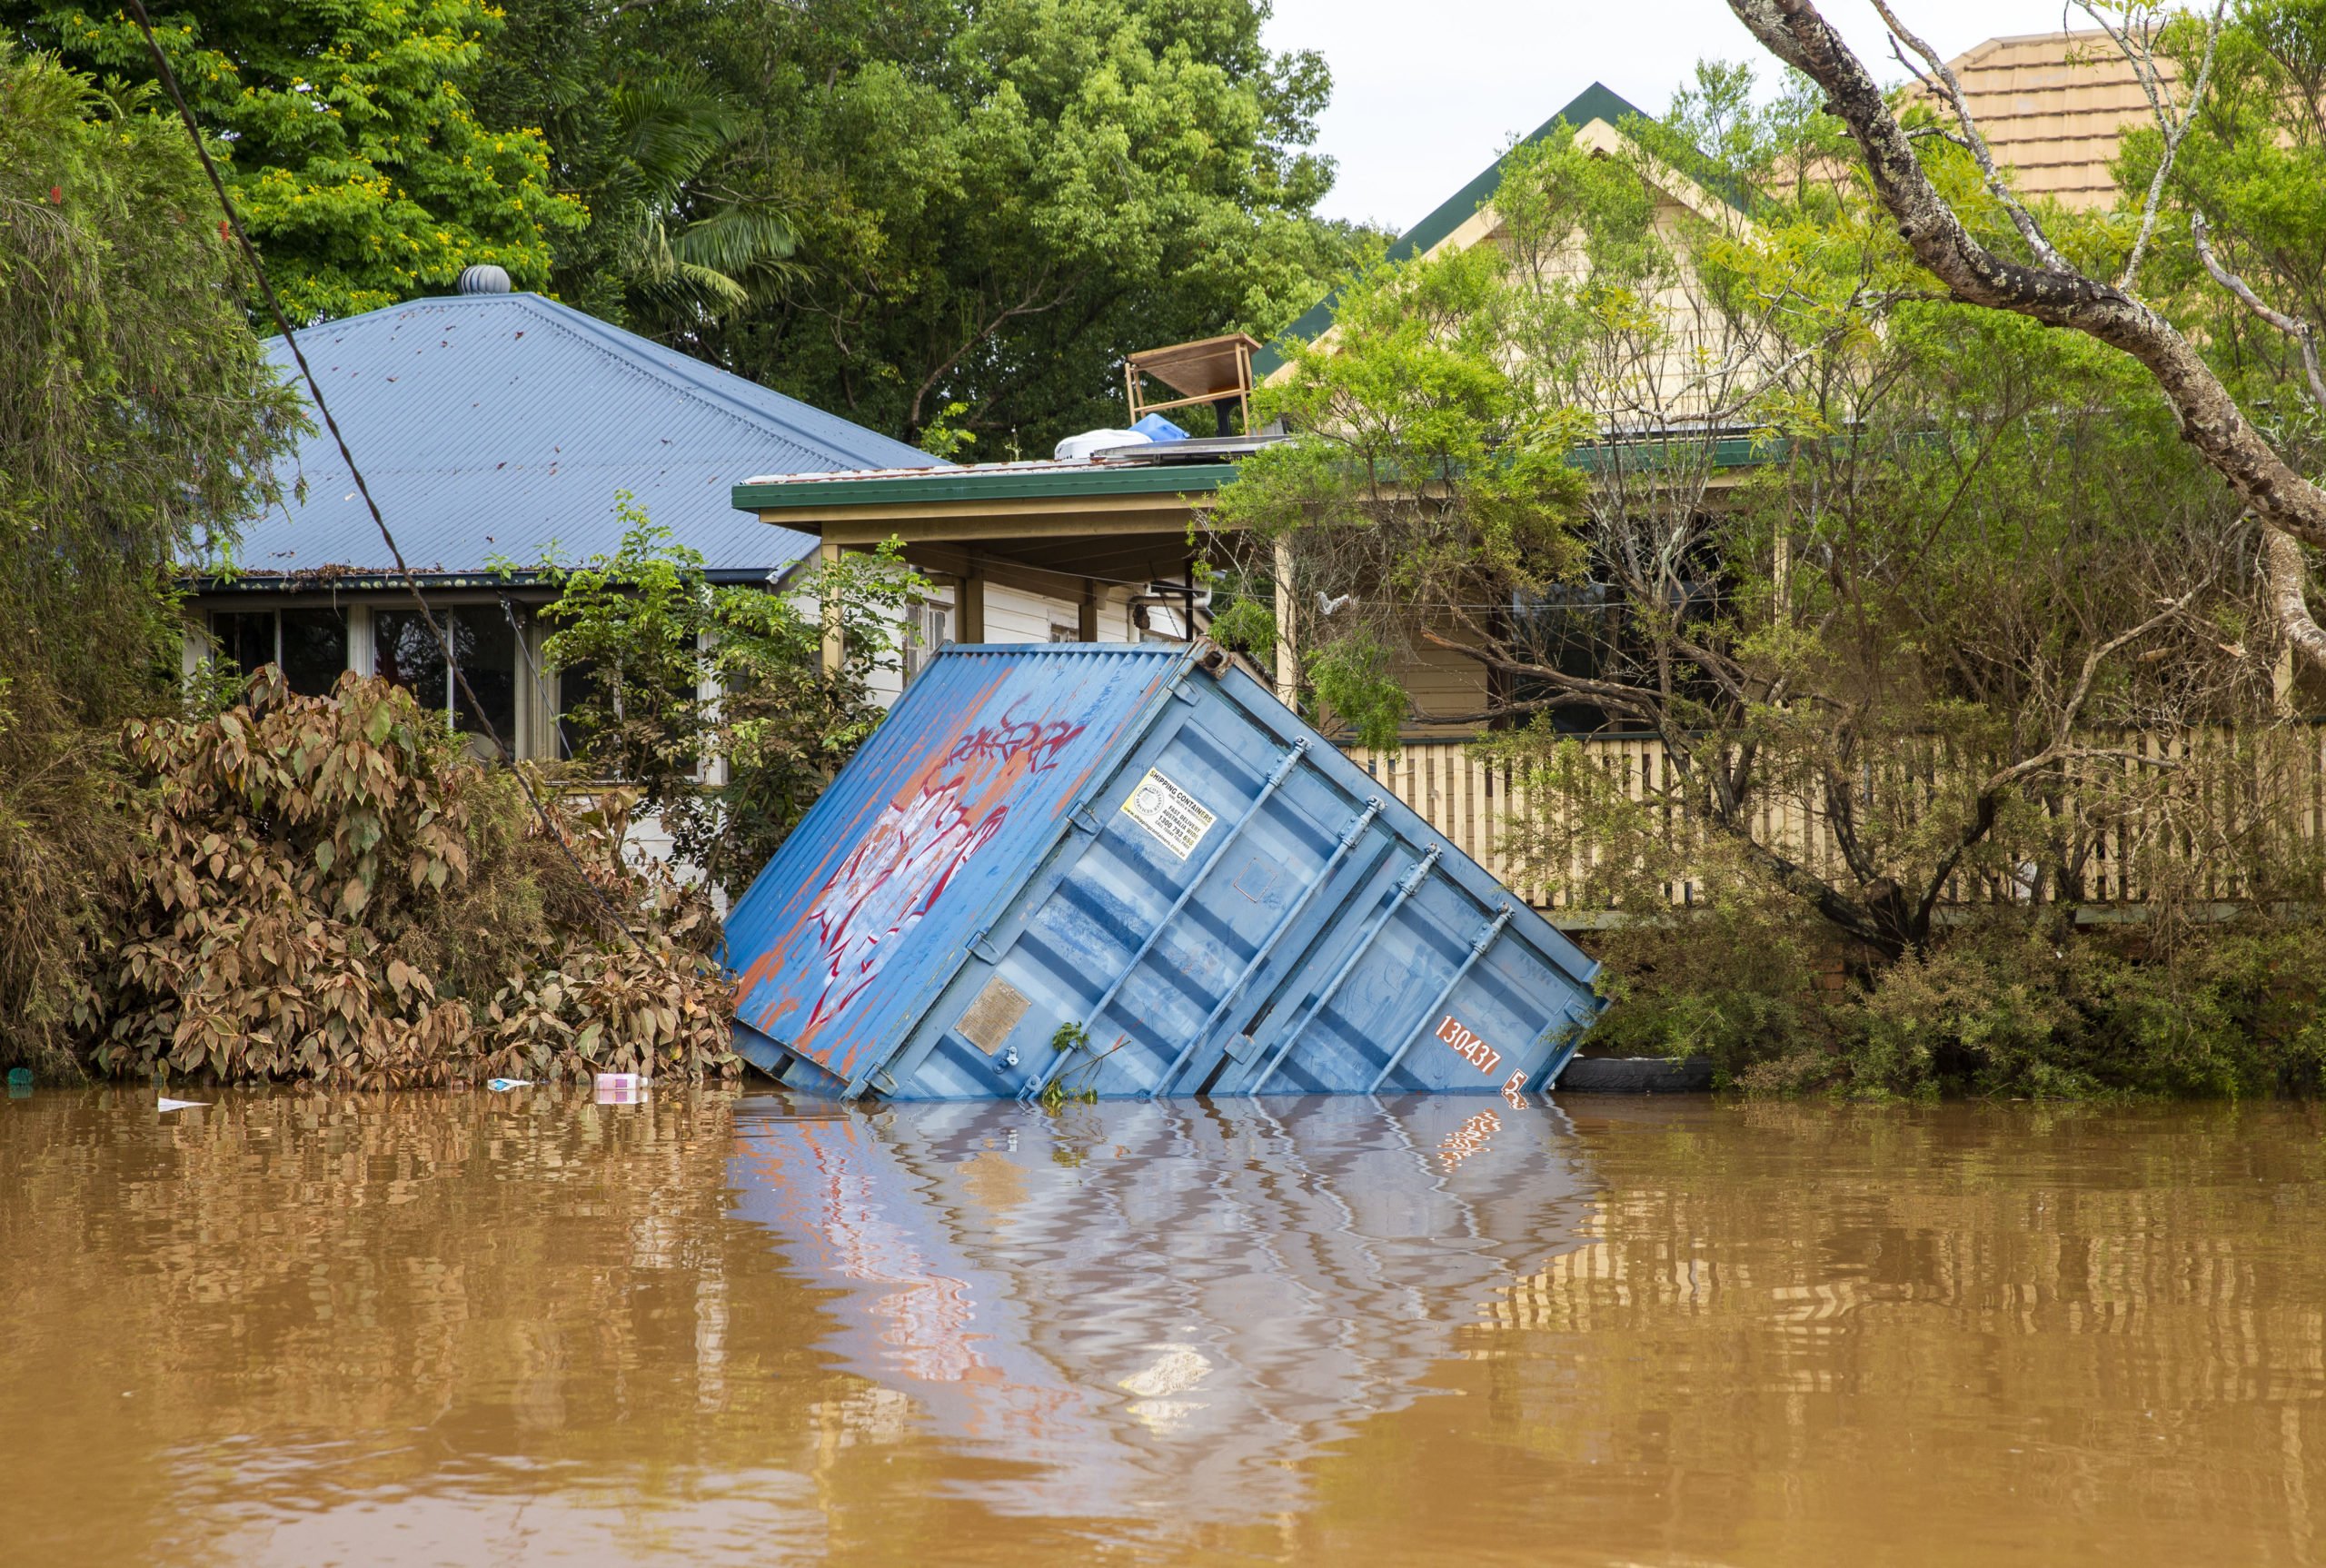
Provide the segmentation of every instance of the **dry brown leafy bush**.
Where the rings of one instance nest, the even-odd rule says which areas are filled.
[[[727,982],[705,949],[714,931],[701,901],[657,871],[624,864],[621,799],[557,807],[573,858],[542,829],[511,773],[478,763],[400,688],[349,675],[330,700],[298,697],[271,667],[252,679],[242,703],[208,718],[133,721],[121,747],[139,793],[144,839],[114,872],[117,915],[97,954],[98,980],[81,1017],[96,1070],[121,1075],[164,1069],[227,1081],[319,1080],[405,1087],[497,1075],[546,1078],[618,1069],[670,1077],[733,1076]]]
[[[13,679],[0,675],[0,1067],[24,1066],[48,1078],[75,1076],[75,1011],[89,983],[88,956],[106,923],[98,868],[125,854],[130,834],[124,815],[114,809],[109,782],[117,761],[104,737],[70,720],[50,683],[32,673]]]

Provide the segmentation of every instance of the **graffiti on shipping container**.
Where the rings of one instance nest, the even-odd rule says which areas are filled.
[[[886,807],[860,842],[819,891],[807,916],[815,924],[823,983],[801,1037],[840,1015],[874,979],[902,938],[923,918],[979,849],[999,834],[1009,817],[1009,801],[1023,780],[1054,767],[1061,751],[1084,731],[1084,724],[1067,720],[1027,721],[1007,717],[964,734],[948,752],[915,775]]]

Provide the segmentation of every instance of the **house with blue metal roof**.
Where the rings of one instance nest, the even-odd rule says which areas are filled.
[[[735,511],[732,486],[754,475],[842,470],[919,471],[946,465],[920,451],[533,293],[510,292],[497,269],[477,268],[457,295],[422,299],[303,330],[297,338],[399,548],[451,630],[458,660],[493,727],[525,756],[556,755],[557,682],[541,667],[539,607],[550,595],[536,569],[546,556],[569,563],[613,551],[623,531],[616,499],[622,493],[703,558],[713,581],[775,584],[815,550],[814,539]],[[441,647],[420,621],[395,563],[329,432],[317,426],[279,461],[283,504],[244,522],[229,560],[203,563],[192,581],[190,660],[214,650],[246,669],[278,661],[295,690],[322,693],[346,670],[398,680],[473,734],[482,728],[463,709]],[[288,343],[274,339],[268,352],[288,380],[298,378]]]

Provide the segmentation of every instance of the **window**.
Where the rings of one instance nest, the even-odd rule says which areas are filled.
[[[906,644],[903,652],[903,677],[908,683],[919,674],[937,650],[952,641],[953,607],[944,602],[924,601],[908,610]]]
[[[499,606],[465,606],[435,611],[437,620],[451,641],[459,670],[476,697],[472,705],[445,659],[443,646],[419,610],[375,610],[373,614],[375,673],[413,691],[422,706],[448,713],[455,730],[484,739],[488,722],[504,747],[515,745],[515,697],[518,680],[516,630]]]
[[[214,613],[210,630],[219,654],[246,674],[270,663],[278,665],[292,690],[306,696],[327,696],[348,666],[346,621],[343,612],[335,609],[296,610]]]
[[[570,718],[592,697],[597,667],[592,660],[580,660],[561,669],[556,674],[558,711],[557,758],[561,760],[572,760],[581,754],[582,744],[581,728]]]
[[[279,660],[287,682],[293,691],[311,696],[327,695],[349,667],[346,618],[338,609],[283,610],[279,617]]]
[[[1072,623],[1062,623],[1054,620],[1049,624],[1049,641],[1053,644],[1076,642],[1080,640],[1079,625]]]
[[[494,607],[462,608],[452,612],[448,628],[469,692],[455,686],[450,694],[457,731],[482,736],[488,732],[485,719],[504,746],[514,746],[518,654],[516,629],[508,614]]]

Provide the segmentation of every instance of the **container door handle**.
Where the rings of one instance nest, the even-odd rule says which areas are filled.
[[[1492,944],[1493,940],[1511,917],[1512,909],[1506,904],[1482,929],[1462,961],[1426,1007],[1367,1087],[1367,1093],[1377,1092],[1408,1051],[1415,1038],[1428,1019],[1450,997],[1456,987]]]
[[[1227,989],[1212,1011],[1142,1097],[1148,1099],[1168,1090],[1194,1051],[1198,1048],[1311,901],[1319,893],[1383,808],[1381,798],[1372,796],[1344,832],[1330,858],[1298,900],[1277,920],[1245,968]]]
[[[1087,1015],[1086,1024],[1095,1024],[1222,858],[1308,751],[1311,742],[1304,736],[1283,755],[1252,802],[1199,866],[1169,908],[1164,912]],[[1065,1051],[1054,1051],[1018,1091],[1019,1099],[1035,1098],[1064,1065]]]
[[[1407,899],[1416,891],[1441,854],[1442,845],[1433,844],[1399,883],[1393,897],[1325,987],[1314,997],[1245,1093],[1255,1098],[1288,1054],[1310,1022],[1320,1013]]]

